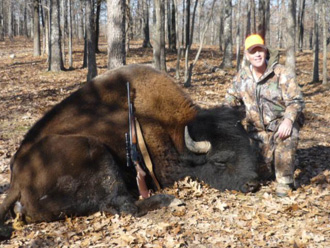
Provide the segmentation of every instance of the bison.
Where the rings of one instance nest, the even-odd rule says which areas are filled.
[[[0,220],[4,220],[7,212],[15,206],[16,210],[24,216],[27,222],[53,221],[68,215],[84,215],[97,211],[104,211],[115,213],[143,214],[150,209],[168,205],[174,197],[167,195],[155,195],[148,199],[137,201],[138,191],[135,178],[136,174],[134,167],[126,167],[125,134],[128,130],[128,111],[126,82],[131,82],[131,98],[134,105],[135,115],[139,121],[154,168],[154,172],[161,186],[165,187],[184,177],[189,176],[203,181],[216,189],[223,190],[227,189],[248,192],[255,190],[258,185],[255,159],[248,137],[240,123],[241,118],[236,111],[223,106],[211,109],[204,109],[194,105],[190,99],[170,77],[148,66],[138,65],[128,65],[108,72],[93,79],[50,110],[29,130],[11,162],[11,180],[8,194],[0,208]],[[148,176],[147,181],[149,186],[154,187]]]

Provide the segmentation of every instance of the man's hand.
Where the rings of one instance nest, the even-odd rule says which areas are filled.
[[[278,129],[275,135],[275,138],[279,137],[283,140],[289,137],[291,134],[293,124],[291,120],[286,118],[286,119],[283,120]]]

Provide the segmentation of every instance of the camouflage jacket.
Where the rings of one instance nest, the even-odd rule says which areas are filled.
[[[257,81],[253,78],[251,65],[247,65],[240,70],[234,78],[231,86],[227,91],[224,104],[232,106],[239,106],[243,104],[245,107],[246,115],[246,119],[248,126],[248,131],[260,131],[265,130],[276,131],[280,119],[287,118],[294,122],[295,122],[302,111],[304,107],[304,101],[300,89],[295,80],[295,75],[289,74],[288,70],[282,65],[278,64],[278,52],[272,52],[269,60],[267,68],[263,76]]]

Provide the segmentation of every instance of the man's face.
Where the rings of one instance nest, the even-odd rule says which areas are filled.
[[[249,50],[246,51],[246,57],[252,65],[254,67],[258,68],[262,68],[266,63],[266,57],[267,51],[265,48],[259,47],[254,47],[253,49]]]

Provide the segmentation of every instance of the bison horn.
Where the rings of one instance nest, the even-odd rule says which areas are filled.
[[[208,141],[201,141],[195,142],[190,136],[188,131],[188,127],[186,125],[185,128],[185,143],[188,149],[193,152],[196,153],[207,153],[211,148],[211,143]]]

